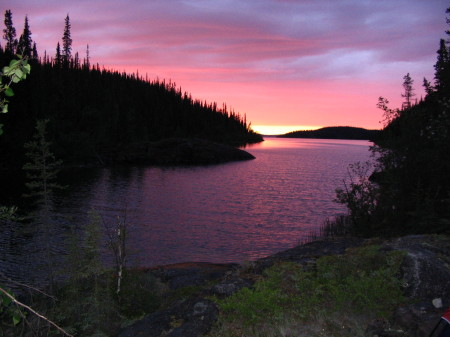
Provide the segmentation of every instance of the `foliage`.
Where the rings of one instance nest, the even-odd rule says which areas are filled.
[[[373,219],[377,204],[377,196],[378,190],[375,185],[370,182],[369,178],[372,171],[372,167],[370,162],[362,163],[350,164],[348,169],[349,181],[344,181],[344,188],[336,190],[336,201],[347,206],[350,218],[353,224],[352,229],[355,234],[360,234],[365,235],[370,234],[370,224]]]
[[[23,315],[26,315],[20,309],[13,301],[11,297],[14,296],[11,292],[5,289],[0,288],[0,335],[3,336],[2,326],[6,328],[7,327],[16,326],[21,320]]]
[[[277,263],[265,272],[265,278],[255,284],[253,289],[244,288],[230,297],[223,300],[218,300],[221,310],[218,326],[231,328],[228,335],[259,335],[255,332],[269,326],[282,326],[288,316],[293,321],[317,324],[326,327],[334,327],[336,316],[341,318],[341,327],[347,316],[362,316],[368,321],[388,318],[394,308],[403,301],[401,289],[401,282],[397,277],[404,254],[399,252],[383,252],[376,246],[368,246],[351,250],[343,256],[338,255],[319,258],[315,270],[306,270],[296,263]],[[354,332],[358,326],[347,326],[346,334]],[[330,330],[323,333],[331,333],[336,331]]]
[[[119,301],[119,310],[122,315],[130,319],[143,317],[143,315],[154,311],[158,309],[162,302],[159,292],[161,287],[156,278],[149,273],[147,273],[137,270],[125,270]]]
[[[13,83],[17,83],[25,79],[30,72],[31,71],[31,67],[28,63],[27,59],[22,57],[21,55],[17,55],[18,59],[16,60],[11,60],[8,66],[3,67],[2,71],[0,73],[0,113],[8,113],[8,105],[9,101],[5,98],[3,96],[11,97],[14,96],[14,92],[11,86]],[[3,132],[2,128],[4,126],[0,123],[0,136]]]
[[[375,172],[367,179],[355,183],[351,181],[349,185],[337,192],[337,200],[347,205],[353,224],[353,233],[360,235],[396,235],[408,233],[441,233],[450,231],[450,148],[450,77],[450,61],[449,42],[441,41],[435,68],[436,72],[434,86],[424,78],[424,85],[428,95],[415,105],[410,99],[414,96],[411,77],[407,73],[403,85],[405,92],[401,95],[406,99],[401,110],[388,108],[388,101],[380,96],[378,107],[384,111],[385,125],[373,148]]]
[[[66,267],[63,274],[68,275],[63,287],[58,290],[57,295],[59,299],[51,310],[51,317],[62,324],[65,329],[73,334],[83,336],[96,336],[101,333],[108,335],[116,329],[119,321],[116,303],[112,295],[111,286],[112,278],[103,265],[101,258],[101,239],[102,229],[100,217],[94,213],[90,213],[91,218],[83,237],[74,230],[68,241],[68,253]]]
[[[16,31],[14,25],[13,26],[12,14],[11,10],[6,10],[5,13],[5,17],[4,21],[5,27],[3,30],[4,33],[3,37],[6,41],[6,43],[5,50],[10,53],[13,54],[17,51],[16,50],[18,42],[16,38]]]
[[[45,256],[45,261],[51,288],[54,284],[54,267],[53,244],[51,239],[53,231],[53,227],[51,219],[51,198],[54,190],[63,188],[55,182],[60,167],[62,162],[56,159],[50,148],[51,143],[47,141],[46,133],[48,121],[38,121],[36,125],[36,132],[32,140],[24,144],[27,150],[26,155],[29,160],[22,168],[28,173],[26,174],[28,181],[26,185],[30,192],[26,196],[33,198],[38,207],[36,215],[40,225],[39,231],[43,235],[42,246]]]

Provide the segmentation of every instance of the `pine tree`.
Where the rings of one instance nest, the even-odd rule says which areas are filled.
[[[33,47],[33,42],[31,37],[31,33],[29,25],[27,15],[25,18],[24,29],[22,34],[20,37],[17,50],[18,53],[29,58],[33,57],[32,56]]]
[[[90,60],[89,49],[89,45],[87,45],[86,50],[86,59],[85,57],[83,66],[84,68],[89,70],[90,68]]]
[[[36,44],[37,43],[33,42],[33,46],[31,56],[32,59],[37,61],[38,59],[38,54]],[[44,58],[44,62],[45,64],[45,60]]]
[[[403,85],[404,91],[401,95],[405,100],[402,105],[402,109],[410,108],[412,104],[411,102],[411,98],[415,96],[413,86],[412,86],[414,82],[411,77],[409,73],[403,77],[404,80]]]
[[[63,35],[62,40],[63,47],[62,52],[63,64],[66,68],[69,64],[71,59],[72,43],[71,35],[70,30],[71,28],[69,15],[67,15],[65,19],[65,26]]]
[[[437,61],[434,67],[435,69],[435,86],[438,91],[443,90],[450,85],[449,73],[450,69],[450,60],[449,51],[447,47],[444,39],[440,39],[440,46],[437,52],[438,56],[437,57]]]
[[[46,256],[47,269],[51,290],[54,284],[54,261],[52,251],[52,244],[50,240],[52,232],[50,215],[51,211],[51,198],[54,190],[62,187],[55,183],[55,180],[62,162],[55,159],[54,155],[50,150],[50,143],[46,138],[46,132],[48,120],[37,121],[36,128],[36,133],[33,137],[33,140],[24,145],[28,151],[26,154],[29,160],[23,168],[27,173],[28,182],[26,185],[30,192],[27,196],[34,198],[36,203],[39,207],[39,214],[40,230],[43,235],[44,252]]]
[[[60,46],[60,45],[59,41],[57,44],[55,60],[55,66],[59,68],[60,67],[61,67],[62,62],[62,58]]]
[[[16,53],[17,45],[18,43],[16,37],[16,31],[13,25],[12,16],[12,14],[10,10],[6,10],[5,13],[5,20],[4,18],[5,29],[3,30],[4,34],[3,37],[6,41],[5,51],[9,53],[14,54]]]

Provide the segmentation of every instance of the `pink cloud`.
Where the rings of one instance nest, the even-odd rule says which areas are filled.
[[[397,0],[363,1],[359,0],[337,1],[328,0],[314,1],[265,0],[255,1],[164,0],[144,1],[139,0],[79,1],[56,0],[47,1],[21,0],[10,6],[16,27],[20,33],[24,16],[28,14],[32,32],[41,53],[54,54],[56,43],[61,39],[66,13],[70,14],[74,49],[83,57],[88,43],[92,60],[110,68],[147,74],[152,78],[170,78],[198,98],[226,103],[247,116],[255,124],[337,125],[355,123],[355,126],[377,127],[382,114],[374,108],[378,97],[383,94],[399,106],[402,78],[407,72],[411,73],[419,90],[423,76],[432,80],[436,49],[445,29],[445,10],[448,6],[448,1]]]

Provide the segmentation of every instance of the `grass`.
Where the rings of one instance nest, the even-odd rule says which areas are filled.
[[[221,310],[219,321],[208,336],[299,336],[364,336],[366,326],[376,319],[387,320],[395,307],[404,300],[401,289],[401,282],[397,277],[404,254],[397,251],[385,252],[375,245],[350,250],[343,256],[330,256],[319,258],[313,270],[305,270],[299,264],[288,262],[278,263],[266,270],[264,278],[256,283],[252,289],[245,288],[228,298],[221,300],[215,299]]]

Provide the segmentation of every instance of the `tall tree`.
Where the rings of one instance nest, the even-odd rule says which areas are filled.
[[[31,57],[33,60],[38,60],[38,56],[37,47],[35,42],[33,42],[33,46],[32,50]],[[45,59],[44,62],[45,64]]]
[[[4,33],[3,37],[6,41],[5,51],[14,54],[16,53],[17,45],[18,43],[16,37],[16,31],[13,25],[12,16],[11,10],[6,10],[5,13],[5,17],[4,21],[5,27],[3,31]]]
[[[413,87],[413,81],[408,72],[403,78],[404,80],[403,85],[404,91],[401,95],[405,100],[402,105],[402,109],[409,108],[410,108],[412,104],[411,100],[415,95]]]
[[[55,60],[55,65],[56,67],[60,67],[62,63],[62,58],[60,45],[59,41],[57,44]]]
[[[24,27],[22,35],[20,36],[18,45],[17,52],[29,58],[33,57],[32,56],[33,46],[33,42],[31,37],[31,33],[28,20],[28,18],[26,15],[25,20]]]
[[[90,60],[89,49],[89,45],[87,45],[86,50],[86,56],[84,60],[83,66],[84,68],[89,70],[90,68]]]
[[[69,14],[68,16],[68,13],[65,19],[65,24],[64,31],[62,39],[62,58],[64,66],[68,66],[70,62],[71,59],[72,43],[70,28],[71,29]]]
[[[443,90],[450,85],[449,80],[450,62],[449,51],[447,47],[444,39],[440,39],[440,46],[437,52],[438,55],[436,63],[434,67],[435,69],[435,86],[437,90]]]

